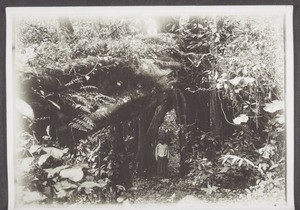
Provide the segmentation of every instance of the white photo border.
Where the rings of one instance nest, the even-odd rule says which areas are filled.
[[[256,208],[271,209],[277,208],[284,209],[294,209],[294,73],[293,30],[293,6],[127,6],[129,7],[119,6],[115,7],[108,6],[104,7],[24,7],[6,8],[6,81],[7,133],[7,151],[8,189],[8,210],[15,209],[15,193],[14,188],[15,176],[13,151],[14,153],[14,130],[15,124],[14,119],[15,107],[14,109],[15,93],[15,87],[13,69],[13,32],[14,28],[13,19],[17,16],[28,16],[33,14],[43,16],[57,16],[58,14],[71,15],[77,14],[80,16],[86,14],[91,15],[100,13],[104,15],[143,15],[146,10],[149,15],[166,15],[182,14],[186,12],[190,14],[236,14],[244,14],[248,12],[251,14],[260,13],[264,14],[282,12],[285,14],[285,84],[286,136],[286,144],[287,148],[286,159],[286,195],[287,201],[286,206],[269,207],[259,206],[243,206],[243,209],[258,209]],[[181,209],[187,207],[180,205],[162,205],[154,204],[152,205],[142,205],[143,209],[163,208],[166,209]],[[211,207],[207,206],[193,206],[197,209],[240,209],[242,206],[215,206]],[[85,207],[79,206],[69,205],[73,209],[81,209]],[[98,206],[91,206],[86,209],[100,208]],[[21,209],[32,209],[32,206],[19,208]],[[128,208],[139,208],[142,206],[128,206]],[[45,206],[43,209],[54,209]],[[109,208],[114,208],[117,206],[106,206]],[[68,208],[66,205],[62,207]],[[41,206],[36,207],[41,209]]]

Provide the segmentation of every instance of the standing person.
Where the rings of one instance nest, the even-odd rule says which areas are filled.
[[[168,162],[169,156],[169,149],[167,144],[166,143],[165,139],[161,139],[157,145],[155,151],[155,156],[157,163],[157,174],[165,178],[167,177]]]

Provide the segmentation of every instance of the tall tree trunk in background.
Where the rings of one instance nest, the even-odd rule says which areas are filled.
[[[176,114],[177,116],[177,123],[178,123],[180,127],[179,134],[180,157],[180,175],[182,176],[186,175],[189,171],[189,168],[187,162],[186,164],[187,157],[188,159],[187,148],[186,130],[187,128],[187,115],[186,117],[187,106],[186,99],[183,93],[179,89],[174,91],[175,97],[175,106],[174,104]]]
[[[222,120],[220,100],[218,100],[217,86],[216,75],[217,75],[216,66],[215,64],[211,64],[211,68],[212,76],[210,86],[212,90],[210,94],[210,122],[211,130],[213,134],[216,138],[219,138],[221,136],[222,126]],[[215,16],[214,15],[213,19],[215,27],[217,28],[217,17]]]
[[[119,169],[117,174],[115,178],[115,183],[119,185],[123,185],[126,189],[132,187],[132,182],[131,175],[129,167],[129,164],[126,153],[125,142],[122,133],[122,126],[121,122],[114,124],[114,150],[116,157],[116,161]]]
[[[214,160],[216,155],[216,151],[218,147],[219,147],[221,143],[220,140],[222,139],[223,121],[221,110],[221,102],[219,99],[218,93],[216,87],[216,81],[214,78],[211,84],[212,90],[210,93],[210,121],[211,131],[214,137],[214,142],[210,142],[208,146],[210,151],[206,153],[206,157],[210,160]]]
[[[143,173],[145,170],[145,162],[144,158],[145,154],[143,154],[145,146],[145,142],[146,130],[146,118],[145,114],[142,114],[137,117],[138,122],[138,139],[137,144],[138,142],[137,154],[137,158],[136,156],[137,162],[137,172],[139,173]]]
[[[213,89],[210,94],[210,122],[211,130],[214,136],[216,137],[220,137],[222,132],[222,119],[220,102],[218,98],[216,86],[216,81],[212,81],[212,89]]]
[[[59,21],[59,39],[61,42],[65,42],[69,40],[73,34],[74,32],[74,30],[69,18],[67,17],[60,17],[58,21]]]
[[[155,168],[156,163],[154,155],[154,150],[156,141],[154,140],[157,138],[158,134],[159,128],[163,122],[166,114],[171,108],[171,103],[167,100],[165,103],[157,107],[155,111],[154,115],[149,126],[147,130],[146,137],[146,150],[145,154],[147,159],[147,171],[153,171]]]
[[[146,153],[149,150],[149,148],[147,148],[146,138],[147,128],[148,130],[149,125],[154,114],[154,109],[150,109],[143,113],[138,116],[137,121],[137,127],[138,131],[137,138],[138,136],[137,144],[138,142],[137,149],[137,153],[136,157],[137,163],[137,171],[140,175],[141,174],[146,172],[147,164],[147,154],[145,154],[145,150],[146,150]],[[146,147],[148,150],[147,150],[145,149]]]
[[[138,120],[140,119],[136,118],[132,120],[133,124],[133,130],[134,146],[134,154],[137,154],[138,150],[138,146],[139,134],[139,124]]]
[[[164,118],[166,114],[171,108],[171,104],[170,102],[166,100],[163,104],[158,106],[155,110],[154,114],[152,116],[150,123],[148,126],[145,126],[145,123],[141,124],[142,127],[139,128],[141,133],[139,137],[138,153],[137,157],[138,165],[138,171],[139,173],[144,172],[151,172],[155,164],[154,155],[153,150],[154,152],[153,145],[150,143],[154,143],[155,138],[157,137],[159,128],[163,122]]]

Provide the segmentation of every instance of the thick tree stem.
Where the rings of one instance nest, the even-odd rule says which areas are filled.
[[[211,91],[210,98],[210,122],[211,130],[214,136],[216,137],[220,137],[222,132],[222,117],[220,107],[220,101],[218,100],[217,91],[216,89],[215,89]]]
[[[153,149],[154,144],[153,146],[152,144],[157,136],[159,128],[163,122],[166,113],[171,109],[171,105],[167,98],[166,101],[161,105],[157,107],[145,134],[143,137],[143,135],[139,136],[138,157],[137,155],[138,161],[138,172],[141,173],[145,172],[149,172],[154,168],[151,168],[155,165]],[[140,131],[143,132],[144,130]],[[145,129],[144,126],[143,129]]]
[[[70,39],[71,35],[72,36],[74,32],[74,30],[69,18],[67,17],[62,17],[60,18],[59,19],[59,34],[60,40],[61,42],[65,42]]]
[[[114,149],[116,156],[116,160],[118,168],[119,169],[115,178],[115,183],[119,185],[123,185],[126,189],[132,187],[132,182],[131,175],[129,167],[129,163],[127,158],[124,139],[122,135],[122,124],[119,122],[114,125]]]
[[[174,92],[175,96],[175,110],[177,117],[177,121],[180,126],[179,135],[180,156],[180,175],[183,176],[187,174],[189,170],[189,168],[186,162],[188,156],[187,151],[187,144],[186,135],[187,118],[186,114],[187,110],[187,104],[186,99],[184,95],[181,91],[182,90],[177,90]]]

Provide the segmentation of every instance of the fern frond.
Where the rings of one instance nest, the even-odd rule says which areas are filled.
[[[75,109],[77,109],[86,113],[91,113],[90,109],[87,107],[80,104],[76,104],[75,107]]]
[[[68,124],[70,125],[68,126],[72,126],[71,127],[76,129],[79,130],[87,132],[88,130],[85,128],[80,124],[75,122],[72,122]]]
[[[41,121],[48,120],[51,118],[49,117],[41,117],[39,118],[35,118],[35,122]]]
[[[91,130],[93,129],[95,125],[91,119],[86,115],[83,114],[79,114],[78,118],[74,118],[72,122],[69,125],[74,128],[82,131],[86,131]]]
[[[67,87],[69,87],[75,84],[78,84],[83,82],[83,79],[81,78],[75,78],[73,79],[69,82],[64,85]]]
[[[91,126],[92,127],[96,126],[95,125],[91,118],[86,115],[80,114],[79,117],[81,119]]]
[[[73,94],[70,96],[74,99],[73,100],[86,106],[89,107],[91,106],[91,102],[87,100],[88,99],[78,94]]]
[[[60,97],[61,101],[65,104],[69,104],[70,106],[75,107],[76,103],[73,99],[70,94],[61,94]]]
[[[95,86],[83,86],[79,88],[81,89],[79,90],[92,91],[99,89]]]
[[[75,121],[75,122],[79,124],[84,128],[89,129],[87,130],[92,130],[93,128],[94,127],[90,125],[90,124],[83,120],[77,118],[73,120]]]

